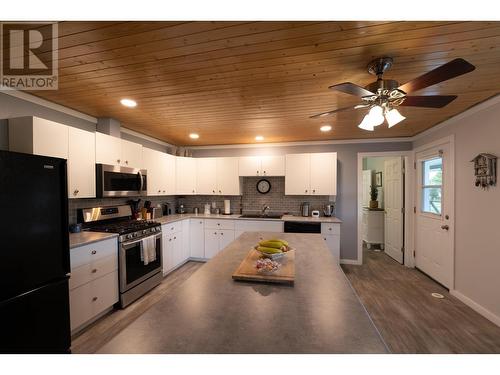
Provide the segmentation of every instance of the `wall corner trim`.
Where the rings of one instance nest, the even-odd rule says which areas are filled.
[[[92,123],[97,124],[97,118],[64,106],[36,96],[27,93],[22,91],[16,90],[2,90],[0,93],[7,95],[45,107],[68,115],[88,121]]]
[[[500,316],[496,315],[495,314],[479,304],[455,289],[451,289],[450,294],[457,298],[465,304],[490,321],[500,327]]]

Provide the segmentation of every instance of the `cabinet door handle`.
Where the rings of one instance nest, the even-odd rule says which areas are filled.
[[[333,229],[331,227],[327,229],[330,231]]]
[[[257,176],[259,173],[258,169],[256,172]]]
[[[120,159],[117,159],[117,163],[120,163]]]
[[[219,190],[219,194],[221,194],[221,190]]]
[[[449,230],[449,226],[447,225],[443,225],[442,224],[441,229],[445,230]]]
[[[158,190],[158,193],[162,192],[160,191],[162,190]]]
[[[163,190],[163,194],[164,193],[167,191]]]
[[[172,240],[172,238],[170,238],[169,241],[170,243]]]
[[[223,232],[219,233],[222,235],[223,235]]]
[[[306,193],[309,191],[306,189],[305,192]]]
[[[97,269],[94,269],[90,272],[95,273],[97,272]]]
[[[79,193],[79,190],[77,189],[75,189],[73,193],[75,196]]]
[[[91,253],[93,255],[95,255],[97,253],[96,250],[92,250]]]
[[[215,194],[215,190],[213,190],[214,195]]]
[[[217,235],[217,232],[214,232],[214,235]]]
[[[266,171],[263,171],[264,176],[266,173]]]
[[[128,164],[128,161],[126,159],[125,163]]]
[[[98,297],[93,297],[92,300],[93,302],[97,301]]]

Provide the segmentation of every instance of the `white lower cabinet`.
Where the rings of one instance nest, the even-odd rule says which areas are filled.
[[[321,223],[321,233],[329,249],[339,263],[340,257],[340,224],[336,223]]]
[[[118,277],[118,251],[116,238],[110,239],[79,247],[70,250],[71,268],[71,277],[69,282],[70,294],[70,306],[71,330],[75,331],[91,321],[100,314],[115,304],[119,300]]]
[[[205,258],[210,259],[216,255],[230,243],[234,240],[234,230],[230,229],[221,230],[213,229],[205,229],[205,234],[204,238],[205,246]]]
[[[205,250],[204,227],[204,220],[200,219],[190,219],[189,227],[190,247],[190,257],[193,258],[201,259],[205,258]]]
[[[164,275],[175,269],[190,258],[189,251],[189,219],[172,223],[162,225],[162,250],[163,266],[162,270]]]
[[[283,221],[257,220],[239,220],[235,222],[235,239],[245,232],[274,232],[283,233],[284,229]]]

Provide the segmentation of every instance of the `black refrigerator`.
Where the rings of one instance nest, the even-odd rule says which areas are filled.
[[[69,353],[71,344],[68,282],[70,270],[69,249],[66,160],[4,151],[0,151],[0,347],[0,353]]]

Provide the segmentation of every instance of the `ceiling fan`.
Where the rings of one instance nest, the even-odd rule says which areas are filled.
[[[357,109],[369,108],[369,112],[358,126],[362,129],[370,131],[387,120],[389,128],[406,119],[395,107],[402,106],[437,108],[442,108],[457,98],[457,96],[451,95],[407,96],[407,94],[470,72],[476,67],[462,58],[457,58],[402,85],[395,80],[383,79],[383,74],[392,67],[393,61],[392,57],[381,57],[370,62],[367,67],[369,73],[377,76],[377,80],[364,88],[350,82],[341,83],[328,87],[330,89],[360,97],[363,102],[354,106],[341,108],[310,116],[310,118],[322,118],[343,111]]]

